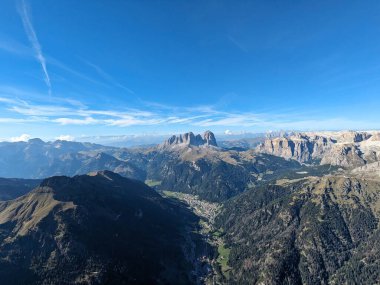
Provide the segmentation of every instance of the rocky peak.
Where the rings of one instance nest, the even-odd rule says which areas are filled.
[[[370,138],[371,136],[369,133],[365,132],[347,131],[349,132],[344,132],[341,136],[342,142],[355,143],[361,142]]]
[[[217,146],[217,143],[214,135],[211,131],[207,131],[201,136],[200,134],[196,135],[193,134],[195,133],[190,132],[178,135],[174,135],[172,136],[164,142],[161,146],[164,147],[172,146],[176,145],[191,146],[201,146],[205,145],[210,146]]]
[[[320,164],[330,164],[350,168],[360,166],[380,160],[380,143],[378,143],[380,137],[380,133],[375,131],[369,132],[343,131],[345,132],[322,133],[295,133],[291,136],[285,137],[268,138],[255,149],[259,152],[265,153],[289,159],[294,159],[303,163],[309,163],[320,162]]]
[[[203,139],[204,143],[208,145],[217,146],[217,144],[214,134],[210,131],[206,131],[203,135]]]
[[[32,138],[34,139],[29,139],[28,142],[30,144],[44,144],[44,141],[39,138]]]
[[[98,171],[93,171],[88,173],[87,176],[94,177],[94,176],[96,177],[105,178],[111,181],[122,178],[120,175],[114,172],[107,170],[100,170]]]

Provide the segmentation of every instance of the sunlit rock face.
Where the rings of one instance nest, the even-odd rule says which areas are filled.
[[[286,159],[293,159],[303,163],[309,163],[318,162],[321,164],[328,164],[350,168],[362,166],[379,160],[380,154],[380,132],[365,132],[343,131],[341,132],[332,132],[298,133],[287,136],[268,138],[256,148],[257,152],[269,154],[282,157]]]
[[[207,131],[201,136],[200,134],[196,135],[193,134],[195,133],[190,132],[178,135],[174,135],[172,136],[164,142],[161,146],[164,147],[169,147],[174,145],[193,146],[201,146],[205,145],[209,146],[213,146],[217,147],[217,143],[215,137],[215,136],[211,131]]]

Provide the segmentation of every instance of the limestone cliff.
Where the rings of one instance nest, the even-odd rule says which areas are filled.
[[[204,145],[209,146],[213,146],[217,147],[217,143],[214,134],[210,131],[206,131],[202,137],[199,133],[198,135],[194,135],[194,133],[190,132],[178,135],[174,135],[172,136],[164,142],[164,143],[160,146],[164,148],[177,145],[186,146],[202,146]]]
[[[346,131],[344,132],[312,133],[298,133],[287,136],[272,138],[268,138],[256,148],[256,151],[282,157],[288,159],[293,159],[303,163],[307,163],[320,162],[320,164],[328,164],[350,168],[361,166],[370,163],[375,162],[380,160],[380,132],[362,132]]]

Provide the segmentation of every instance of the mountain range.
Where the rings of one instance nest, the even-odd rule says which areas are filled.
[[[303,163],[311,163],[314,161],[322,164],[327,164],[350,168],[356,167],[380,160],[380,132],[368,132],[346,131],[347,132],[325,133],[298,133],[288,136],[272,138],[267,139],[257,147],[257,151],[274,155],[290,159],[294,159]]]
[[[157,145],[141,148],[119,148],[87,143],[61,141],[47,142],[38,139],[14,143],[0,143],[0,177],[0,216],[0,278],[7,284],[376,284],[380,282],[379,242],[380,194],[380,131],[354,131],[274,134],[249,141],[235,140],[227,144],[219,142],[210,130],[199,136],[191,132],[172,136]]]

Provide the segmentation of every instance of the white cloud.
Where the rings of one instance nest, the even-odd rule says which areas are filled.
[[[55,137],[56,140],[67,141],[74,141],[75,139],[76,138],[70,135],[61,135],[57,137]]]
[[[4,89],[0,87],[0,110],[3,116],[0,120],[0,124],[17,124],[46,123],[64,125],[87,125],[117,127],[148,126],[160,126],[164,127],[171,126],[189,129],[196,127],[209,128],[220,131],[225,130],[226,135],[236,134],[229,129],[238,130],[260,131],[273,130],[328,130],[332,128],[337,129],[350,129],[377,128],[379,121],[367,122],[341,117],[320,119],[315,115],[303,114],[287,112],[281,113],[226,112],[213,106],[201,106],[183,107],[154,104],[142,105],[141,109],[128,107],[108,109],[99,109],[78,101],[72,101],[59,97],[47,101],[37,94],[27,96],[28,92],[8,87]],[[17,98],[28,98],[23,100]]]
[[[18,142],[22,141],[25,142],[27,141],[32,137],[28,134],[23,134],[17,137],[12,137],[8,140],[11,142]]]
[[[106,123],[113,126],[117,126],[124,127],[136,125],[156,125],[164,123],[167,120],[158,118],[156,119],[144,119],[132,117],[125,117],[127,118],[105,120]]]
[[[213,116],[210,118],[196,122],[195,125],[202,126],[202,127],[217,126],[238,126],[249,127],[259,125],[263,123],[264,121],[263,119],[254,114],[242,114],[226,113],[222,114],[224,115],[219,115],[216,117]]]
[[[53,119],[52,122],[54,122],[58,123],[62,125],[85,125],[96,124],[102,122],[99,120],[97,120],[91,117],[88,117],[84,118],[79,118],[81,119],[73,118],[61,118]]]
[[[23,25],[29,41],[30,42],[35,53],[35,57],[39,62],[42,68],[44,75],[44,80],[49,90],[49,94],[51,91],[51,84],[49,75],[47,70],[45,57],[43,55],[41,46],[39,42],[29,14],[29,9],[25,1],[26,0],[22,0],[19,8],[19,12],[23,23]]]
[[[0,118],[0,123],[8,124],[11,123],[24,123],[28,121],[28,120],[21,118],[10,118],[2,117],[4,118]]]
[[[4,103],[8,103],[13,104],[17,103],[15,100],[7,98],[0,97],[0,102]]]
[[[78,110],[73,110],[69,108],[56,106],[42,105],[30,105],[26,103],[22,106],[13,106],[8,109],[10,110],[20,114],[28,116],[55,116],[59,114],[60,115],[78,115]]]
[[[233,135],[232,131],[230,130],[225,130],[224,134],[227,135]]]

